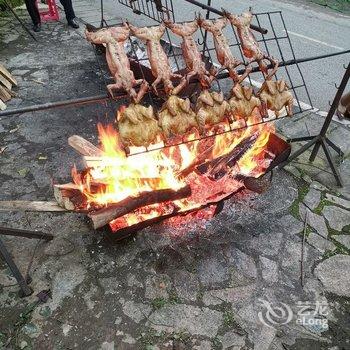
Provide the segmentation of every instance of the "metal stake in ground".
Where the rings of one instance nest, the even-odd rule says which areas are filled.
[[[19,296],[23,297],[31,295],[33,291],[29,286],[30,280],[29,276],[26,278],[24,277],[13,260],[11,256],[0,238],[0,254],[6,262],[20,287],[21,291]],[[23,230],[4,227],[0,227],[0,235],[6,235],[18,237],[23,237],[33,239],[43,239],[47,241],[53,240],[54,236],[50,234],[37,231]]]
[[[350,77],[350,65],[349,63],[341,82],[328,113],[319,135],[294,138],[287,140],[289,142],[306,141],[310,141],[296,152],[286,161],[278,166],[282,168],[292,161],[298,157],[312,146],[314,147],[310,156],[309,161],[313,162],[321,146],[322,146],[328,162],[330,166],[337,183],[337,185],[342,187],[342,182],[340,174],[330,154],[328,146],[332,148],[338,153],[340,157],[345,156],[341,149],[330,140],[328,138],[326,134],[338,106],[340,100],[343,94]]]

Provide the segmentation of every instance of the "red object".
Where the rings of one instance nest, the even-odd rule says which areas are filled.
[[[39,11],[41,22],[54,21],[58,21],[59,19],[59,14],[57,6],[55,0],[46,0],[46,4],[48,5],[48,10],[43,10]],[[38,0],[36,0],[36,6],[38,6]]]

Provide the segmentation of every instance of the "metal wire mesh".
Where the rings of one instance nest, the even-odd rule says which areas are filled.
[[[172,0],[118,0],[119,3],[128,7],[132,9],[134,13],[138,14],[142,14],[160,23],[163,19],[170,19],[174,21],[175,19],[174,15],[173,2]]]
[[[281,11],[271,11],[269,12],[255,13],[253,24],[267,29],[267,34],[253,32],[260,46],[268,55],[273,57],[282,63],[295,58],[295,54],[290,40],[283,16]],[[312,109],[312,102],[302,73],[298,64],[288,66],[281,66],[273,78],[277,80],[284,79],[293,94],[295,101],[293,111],[293,115]],[[162,7],[155,0],[117,0],[122,4],[142,14],[159,22],[165,17],[175,21],[174,9],[172,0],[162,0]],[[167,28],[162,41],[163,48],[168,57],[173,71],[179,71],[184,72],[185,65],[180,44],[182,39],[170,32]],[[216,55],[213,39],[211,34],[200,28],[194,35],[204,60],[220,68]],[[131,47],[129,51],[129,57],[137,63],[142,79],[149,75],[150,67],[144,44],[134,37],[129,43]],[[223,30],[233,54],[244,62],[247,62],[242,52],[241,45],[233,25],[229,24]],[[245,81],[258,90],[264,81],[264,76],[260,71],[250,73]],[[233,83],[230,79],[217,79],[213,85],[213,89],[225,92],[229,91]],[[177,143],[165,143],[160,147],[153,147],[152,150],[176,145],[215,136],[219,133],[212,133],[208,136],[195,138]],[[229,132],[251,126],[239,124],[233,125],[228,123],[227,128],[220,133]],[[269,122],[278,118],[273,114],[262,117],[259,123]],[[208,11],[205,16],[208,20],[220,17]],[[149,94],[150,103],[156,104],[154,95]],[[147,147],[145,150],[136,153],[148,151]],[[199,82],[192,82],[193,85]],[[226,75],[222,74],[219,78]],[[285,118],[283,116],[277,119]]]

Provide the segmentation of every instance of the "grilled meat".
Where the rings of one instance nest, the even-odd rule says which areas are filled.
[[[199,96],[196,105],[196,111],[198,124],[202,132],[204,131],[206,126],[212,126],[217,124],[224,120],[229,115],[230,111],[230,106],[228,102],[224,100],[224,97],[222,93],[214,92],[210,92],[207,90],[203,90]]]
[[[113,97],[113,90],[124,89],[131,98],[136,103],[140,102],[148,88],[148,84],[145,80],[141,79],[136,80],[132,71],[130,68],[130,63],[128,58],[124,49],[124,43],[129,37],[130,30],[126,24],[122,25],[124,26],[118,27],[103,28],[95,32],[84,31],[88,41],[97,44],[104,44],[106,47],[106,59],[110,70],[115,80],[115,84],[110,84],[106,86],[111,96]],[[134,86],[142,85],[138,93],[135,91]]]
[[[162,129],[164,133],[164,136],[168,138],[172,135],[183,135],[187,132],[192,128],[198,126],[196,119],[196,115],[191,108],[189,99],[184,100],[174,95],[169,97],[162,107],[162,108],[158,115],[159,117],[159,124]]]
[[[235,82],[241,82],[250,72],[252,67],[247,67],[245,73],[241,76],[238,75],[235,68],[245,63],[234,57],[230,49],[227,38],[223,35],[223,29],[228,23],[228,19],[224,17],[213,20],[205,20],[199,17],[197,20],[198,24],[204,29],[210,32],[213,36],[214,42],[217,58],[223,69],[227,69],[231,78]]]
[[[271,80],[266,80],[259,91],[259,97],[263,105],[264,109],[264,114],[267,114],[266,108],[275,112],[277,118],[279,116],[280,110],[284,107],[286,107],[287,113],[291,117],[293,113],[293,96],[284,80],[273,81]]]
[[[231,114],[236,120],[241,119],[247,120],[251,116],[253,111],[256,107],[260,107],[261,101],[254,95],[252,87],[248,86],[243,86],[237,83],[232,90],[232,97],[228,100],[231,108]]]
[[[270,57],[261,50],[255,37],[250,27],[253,15],[250,10],[239,16],[232,14],[224,10],[225,15],[234,26],[236,27],[238,35],[240,39],[244,56],[248,58],[250,63],[256,61],[258,64],[260,69],[263,73],[266,79],[270,79],[274,75],[277,70],[278,66],[278,61]],[[264,62],[264,60],[269,61],[273,66],[272,70],[269,75],[267,66]]]
[[[179,74],[173,73],[169,64],[167,56],[161,45],[160,40],[165,31],[165,26],[162,24],[158,26],[139,28],[129,24],[130,29],[132,34],[146,43],[148,56],[151,67],[152,73],[156,80],[152,84],[153,89],[157,94],[157,87],[161,81],[163,83],[166,95],[172,94],[176,95],[186,84],[186,79]],[[171,80],[175,78],[183,78],[175,89]]]
[[[122,142],[124,146],[147,146],[152,143],[155,143],[160,132],[157,121],[154,114],[152,105],[147,108],[139,104],[132,103],[125,109],[120,111],[119,116],[118,125],[120,137]]]
[[[164,21],[165,26],[169,28],[173,33],[181,37],[183,41],[181,44],[182,52],[187,68],[188,73],[186,76],[187,82],[188,84],[192,77],[197,76],[202,87],[203,88],[209,88],[214,78],[214,74],[213,70],[211,73],[206,69],[205,64],[202,60],[202,57],[194,40],[192,36],[197,30],[199,26],[198,25],[197,20],[188,23],[180,24],[174,23],[168,19]]]

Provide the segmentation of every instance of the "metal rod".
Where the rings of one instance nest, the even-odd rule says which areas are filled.
[[[10,269],[14,277],[15,277],[20,288],[22,293],[22,296],[28,296],[32,294],[33,290],[28,286],[27,282],[16,265],[1,239],[0,240],[0,254],[6,262]]]
[[[50,109],[64,107],[80,105],[85,104],[89,104],[101,102],[111,99],[109,95],[105,94],[99,95],[73,99],[55,102],[51,102],[47,103],[20,108],[12,109],[5,110],[0,112],[0,117],[9,116],[23,113],[32,112]],[[328,54],[298,59],[294,59],[279,63],[279,66],[286,66],[294,64],[307,62],[339,55],[350,53],[350,49],[346,50]],[[116,93],[115,98],[118,99],[125,98],[128,96],[126,94],[121,92],[122,93]],[[229,77],[229,73],[220,73],[217,78],[220,79],[224,79]],[[252,72],[257,72],[260,68],[255,67]],[[243,74],[244,70],[243,68],[241,71],[238,71],[239,74]]]
[[[221,11],[211,6],[209,6],[198,1],[194,0],[183,0],[185,1],[209,11],[224,17],[224,13]],[[251,29],[261,33],[263,34],[267,34],[268,33],[267,29],[259,27],[254,25],[250,25],[250,27]]]
[[[324,139],[322,139],[320,143],[322,147],[327,159],[332,171],[335,178],[338,186],[342,187],[342,180],[339,172],[328,149],[327,145]],[[317,145],[316,143],[315,147],[316,149],[316,145]]]
[[[0,225],[0,235],[8,235],[12,236],[21,237],[32,239],[43,239],[47,241],[49,241],[53,239],[55,237],[51,234],[39,231],[29,230],[16,229],[12,228],[2,227]]]
[[[343,94],[350,77],[350,63],[349,63],[341,82],[333,101],[321,130],[319,134],[321,138],[326,138],[326,133],[332,121],[335,112],[339,104],[341,98]],[[310,162],[314,161],[315,158],[318,152],[321,145],[318,141],[315,145],[310,156]]]
[[[328,113],[324,124],[320,132],[320,136],[325,136],[330,124],[339,104],[341,98],[343,94],[349,80],[350,76],[350,63],[349,63],[346,70],[341,82]]]

